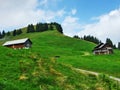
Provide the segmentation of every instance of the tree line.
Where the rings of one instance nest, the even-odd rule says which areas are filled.
[[[50,30],[56,30],[61,33],[63,34],[63,30],[60,24],[56,23],[57,22],[53,22],[51,23],[37,23],[36,25],[30,24],[27,26],[27,30],[26,33],[40,32],[42,32]],[[17,29],[14,30],[10,32],[11,31],[5,32],[4,29],[1,33],[0,31],[0,39],[4,38],[6,36],[11,36],[9,35],[15,36],[19,35],[23,33],[22,30],[23,29],[18,29],[16,30]]]
[[[10,35],[14,36],[22,34],[22,29],[18,29],[17,31],[16,29],[14,30],[10,32],[11,31],[5,32],[4,29],[1,33],[0,31],[0,39],[4,38],[6,36],[10,36]]]
[[[42,32],[50,30],[54,30],[55,29],[59,32],[63,34],[63,30],[60,24],[59,24],[55,22],[51,23],[38,23],[35,25],[31,24],[27,26],[27,33],[40,32]]]
[[[95,43],[95,44],[99,44],[102,43],[101,40],[100,40],[97,38],[93,36],[89,35],[88,36],[84,35],[83,37],[78,37],[80,36],[76,35],[72,37],[75,38],[84,40]],[[120,49],[120,42],[118,42],[118,47],[116,47],[115,43],[114,45],[111,39],[110,38],[106,38],[106,43],[108,43],[112,48],[116,49],[116,48]]]
[[[72,37],[75,38],[76,38],[88,41],[92,42],[96,44],[102,43],[99,39],[93,36],[89,35],[88,36],[84,35],[83,37],[78,37],[80,36],[76,35]]]
[[[4,38],[5,36],[5,32],[4,29],[1,33],[0,31],[0,39]]]

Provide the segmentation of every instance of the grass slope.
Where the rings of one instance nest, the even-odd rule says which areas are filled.
[[[1,44],[8,40],[18,39],[21,38],[25,38],[27,37],[31,39],[33,43],[32,48],[28,50],[15,50],[7,48],[1,46],[0,49],[1,56],[0,59],[0,67],[1,65],[0,73],[1,71],[0,78],[0,88],[3,88],[7,90],[7,88],[12,87],[12,90],[15,90],[21,88],[24,90],[26,89],[28,90],[32,88],[44,90],[46,89],[51,90],[74,90],[80,88],[82,89],[80,90],[84,90],[88,88],[88,90],[95,90],[100,87],[105,89],[106,90],[110,87],[115,89],[116,90],[117,86],[113,87],[111,85],[113,84],[110,84],[104,80],[99,79],[95,77],[87,76],[79,73],[72,70],[72,67],[82,68],[83,69],[95,71],[103,73],[106,73],[115,76],[120,77],[120,61],[119,57],[120,53],[119,51],[115,50],[115,53],[112,55],[101,55],[99,56],[93,55],[91,51],[95,45],[95,44],[82,40],[74,39],[63,35],[54,30],[55,31],[50,31],[39,33],[32,33],[26,34],[24,33],[20,35],[13,37],[6,37],[6,39],[1,41]],[[106,83],[106,86],[101,84]],[[56,56],[60,56],[57,59]],[[55,63],[54,61],[55,58]],[[73,66],[68,66],[71,65]]]
[[[82,40],[75,39],[65,36],[61,34],[56,31],[46,31],[48,32],[38,33],[33,33],[25,34],[25,33],[21,35],[13,37],[9,37],[8,40],[22,38],[27,37],[31,39],[33,43],[33,45],[31,49],[32,52],[39,52],[42,57],[52,57],[59,56],[61,57],[57,60],[60,62],[73,65],[75,67],[84,69],[89,70],[96,71],[102,73],[106,73],[115,76],[120,77],[120,60],[119,55],[120,57],[120,51],[116,50],[114,50],[114,54],[110,55],[94,55],[92,54],[92,50],[95,46],[95,44]]]
[[[81,73],[75,70],[74,69],[71,65],[63,64],[64,63],[59,63],[58,60],[53,57],[47,57],[45,58],[41,57],[39,52],[33,52],[29,49],[30,50],[14,50],[1,47],[0,48],[0,52],[2,56],[1,58],[0,56],[0,67],[1,65],[0,74],[0,90],[87,90],[111,90],[118,90],[120,89],[119,84],[117,86],[116,82],[115,82],[111,80],[106,76],[105,75],[101,75],[98,77],[89,74]],[[5,51],[4,53],[2,52]]]

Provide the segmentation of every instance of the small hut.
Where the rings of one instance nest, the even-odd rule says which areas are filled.
[[[113,48],[107,43],[103,44],[105,43],[101,43],[93,49],[93,53],[97,55],[102,54],[112,54],[113,52]]]
[[[10,48],[18,49],[25,48],[27,49],[31,47],[32,43],[30,39],[28,38],[23,38],[25,39],[21,39],[9,41],[6,42],[2,45]]]

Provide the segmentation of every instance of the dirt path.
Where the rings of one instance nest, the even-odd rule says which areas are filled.
[[[101,73],[99,73],[91,71],[84,70],[82,69],[74,68],[74,70],[79,71],[79,72],[89,74],[97,76]],[[108,77],[114,80],[119,82],[120,84],[120,78],[112,77],[114,76],[110,76]]]

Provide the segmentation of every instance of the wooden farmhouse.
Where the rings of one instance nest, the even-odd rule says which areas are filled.
[[[107,42],[106,44],[102,43],[100,44],[94,48],[93,53],[97,55],[102,54],[112,54],[113,53],[113,49]]]
[[[23,38],[25,39],[21,39],[10,41],[5,42],[5,43],[2,45],[10,48],[19,49],[23,48],[27,49],[31,47],[32,43],[30,39],[28,38]]]

